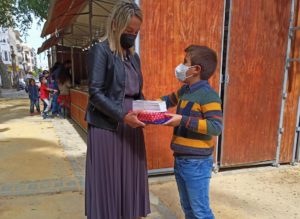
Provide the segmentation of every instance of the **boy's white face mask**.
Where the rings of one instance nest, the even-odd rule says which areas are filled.
[[[187,76],[186,74],[188,70],[192,67],[194,66],[190,66],[190,67],[183,64],[179,64],[175,69],[175,75],[178,80],[182,82],[183,82],[188,78],[192,77],[194,75]]]

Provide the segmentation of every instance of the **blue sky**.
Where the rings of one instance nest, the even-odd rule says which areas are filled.
[[[37,51],[37,50],[42,44],[46,39],[44,39],[40,37],[41,33],[44,23],[42,23],[39,25],[37,25],[37,21],[35,18],[31,28],[31,29],[28,30],[28,35],[26,38],[22,37],[23,41],[35,49],[36,53]],[[40,53],[42,54],[37,55],[37,59],[38,67],[47,68],[48,68],[48,64],[46,52]]]

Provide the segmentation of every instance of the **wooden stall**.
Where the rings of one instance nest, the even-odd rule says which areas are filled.
[[[83,89],[71,89],[70,95],[71,99],[71,117],[79,126],[85,130],[87,130],[87,124],[84,118],[85,118],[86,107],[88,102],[88,95],[87,90]]]
[[[73,65],[72,71],[74,71],[74,81],[76,85],[86,85],[87,81],[87,74],[86,59],[87,51],[83,51],[81,50],[83,49],[67,47],[69,46],[56,45],[53,51],[55,57],[55,61],[62,63],[68,60],[71,61],[73,60],[72,66]]]
[[[299,0],[262,0],[250,1],[233,0],[229,1],[221,0],[208,1],[204,0],[138,0],[144,14],[144,20],[136,45],[141,58],[144,81],[144,92],[146,99],[155,99],[178,89],[180,85],[174,77],[174,68],[183,61],[184,49],[191,44],[207,45],[216,51],[218,56],[218,67],[214,76],[210,82],[223,99],[224,121],[224,130],[220,138],[216,139],[215,162],[222,168],[266,163],[273,164],[278,156],[280,163],[288,163],[293,161],[295,157],[295,148],[297,113],[300,89],[299,62],[293,62],[287,75],[285,70],[289,48],[288,42],[292,41],[292,45],[290,58],[300,58],[300,45],[299,30],[294,30],[295,38],[289,38],[290,18],[295,19],[294,26],[299,26]],[[94,39],[98,38],[104,34],[105,21],[116,0],[108,1],[78,1],[73,5],[69,5],[71,0],[54,0],[50,10],[49,19],[43,30],[43,35],[52,34],[57,30],[64,43],[55,39],[47,41],[47,47],[49,43],[64,45],[70,48],[56,46],[57,60],[68,58],[66,54],[73,54],[75,80],[85,81],[87,76],[85,59],[86,51]],[[157,126],[148,126],[145,130],[145,136],[147,151],[148,167],[152,170],[166,170],[173,167],[173,161],[172,152],[169,147],[172,133],[172,128]],[[71,91],[71,116],[83,129],[87,128],[84,118],[88,97],[86,83],[78,83],[79,86]],[[291,17],[291,3],[295,3],[294,17]],[[287,79],[287,93],[283,82]],[[69,15],[60,17],[59,13]],[[280,125],[283,118],[283,125],[282,130]],[[55,10],[61,8],[61,13]]]

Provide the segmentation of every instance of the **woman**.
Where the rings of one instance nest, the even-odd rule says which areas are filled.
[[[137,112],[131,112],[133,99],[143,99],[142,90],[142,78],[139,57],[132,49],[142,21],[142,12],[136,4],[128,1],[121,1],[114,8],[108,22],[106,40],[92,47],[88,55],[89,89],[89,102],[86,117],[88,124],[88,142],[86,166],[86,214],[88,219],[133,219],[145,216],[150,213],[146,157],[142,127],[146,125],[137,119]]]

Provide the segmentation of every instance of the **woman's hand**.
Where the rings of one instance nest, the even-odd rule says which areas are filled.
[[[139,111],[131,111],[133,112],[129,112],[124,118],[124,122],[128,125],[133,128],[141,127],[145,127],[145,123],[144,123],[139,120],[138,120],[137,116],[139,113]]]
[[[173,117],[172,118],[163,124],[163,125],[175,127],[179,126],[180,123],[182,118],[182,115],[176,114],[169,114],[169,113],[165,115],[169,116]]]

